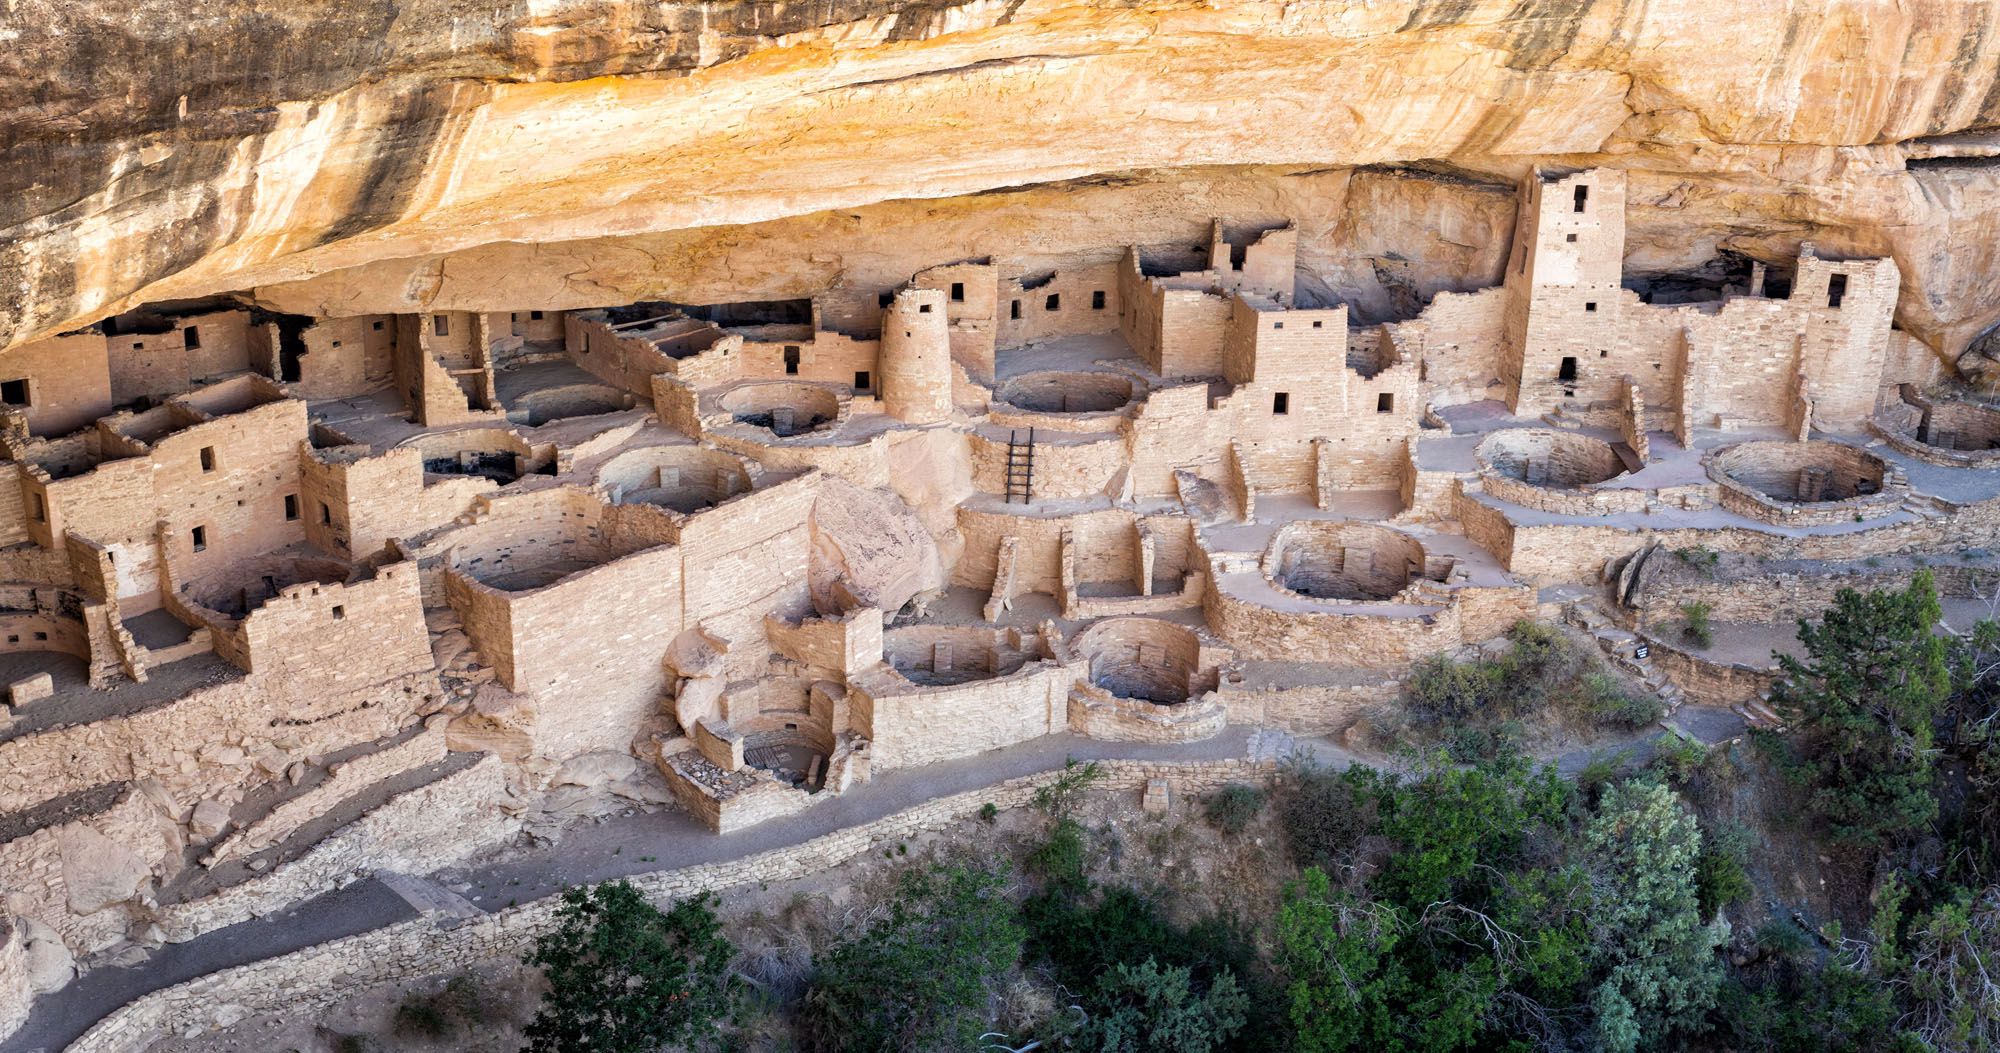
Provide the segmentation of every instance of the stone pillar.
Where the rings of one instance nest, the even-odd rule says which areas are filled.
[[[1811,502],[1823,500],[1831,479],[1829,470],[1822,467],[1806,467],[1800,469],[1797,484],[1798,499],[1802,502]]]
[[[933,423],[948,418],[952,411],[952,367],[945,291],[933,289],[907,289],[899,292],[884,313],[879,356],[881,398],[886,414],[913,424]]]

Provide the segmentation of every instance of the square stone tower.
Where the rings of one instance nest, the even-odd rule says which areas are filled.
[[[1510,353],[1501,365],[1511,412],[1537,416],[1569,403],[1579,410],[1619,395],[1618,377],[1599,367],[1601,352],[1614,346],[1621,335],[1621,280],[1624,249],[1625,174],[1620,170],[1595,169],[1557,177],[1538,171],[1525,185],[1508,272],[1507,343]]]

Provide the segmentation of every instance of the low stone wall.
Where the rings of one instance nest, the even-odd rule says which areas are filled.
[[[461,970],[476,963],[523,954],[537,936],[552,929],[560,897],[549,897],[447,929],[421,918],[212,974],[148,994],[106,1017],[69,1047],[69,1053],[134,1053],[160,1038],[228,1026],[254,1014],[275,1011],[311,1014],[350,996],[359,988]],[[816,874],[862,854],[882,842],[907,839],[970,817],[988,803],[1005,810],[1030,804],[1037,789],[1053,781],[1060,773],[1045,772],[934,800],[880,820],[751,857],[637,876],[631,882],[658,903],[741,885],[787,881]],[[1207,793],[1229,782],[1261,780],[1276,773],[1275,761],[1228,760],[1193,763],[1108,761],[1099,789],[1137,790],[1152,778],[1167,778],[1181,794]]]
[[[2000,584],[2000,565],[1984,566],[1930,562],[1921,567],[1906,560],[1881,561],[1872,566],[1864,562],[1847,561],[1828,563],[1812,570],[1790,569],[1709,578],[1671,565],[1672,553],[1654,552],[1640,570],[1639,581],[1628,600],[1644,625],[1678,620],[1683,604],[1708,603],[1713,620],[1778,624],[1818,616],[1831,606],[1840,589],[1869,590],[1906,587],[1917,569],[1930,569],[1941,597],[1964,597],[1989,594]]]
[[[1386,675],[1380,681],[1355,683],[1247,684],[1226,669],[1216,696],[1225,707],[1229,724],[1276,728],[1295,735],[1322,735],[1342,732],[1373,707],[1393,703],[1399,696],[1403,685],[1399,675]]]
[[[282,910],[296,903],[343,886],[379,870],[427,873],[456,862],[512,836],[515,823],[498,815],[492,804],[505,795],[504,763],[490,754],[469,768],[400,795],[339,830],[298,859],[277,868],[269,874],[197,900],[161,909],[156,920],[170,942],[181,942],[238,922]]]
[[[1199,741],[1220,733],[1227,724],[1227,710],[1213,692],[1175,704],[1166,705],[1135,699],[1120,698],[1095,685],[1079,684],[1071,689],[1068,706],[1068,722],[1071,730],[1098,740],[1171,744]]]
[[[377,782],[407,770],[444,759],[446,748],[443,733],[425,730],[404,743],[367,754],[334,766],[326,781],[275,808],[256,821],[230,835],[212,851],[205,865],[258,851],[282,841],[345,798]]]
[[[1909,483],[1900,470],[1861,448],[1829,441],[1817,440],[1802,442],[1752,441],[1711,451],[1702,458],[1711,478],[1719,485],[1718,502],[1728,510],[1747,517],[1788,527],[1826,525],[1885,517],[1896,511],[1908,495]]]
[[[1729,706],[1760,697],[1770,690],[1777,678],[1772,671],[1743,664],[1713,661],[1649,634],[1647,638],[1651,644],[1651,660],[1688,699],[1703,705]]]

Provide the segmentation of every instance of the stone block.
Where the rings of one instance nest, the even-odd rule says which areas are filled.
[[[51,696],[54,692],[52,675],[46,671],[13,681],[8,685],[8,699],[11,706],[18,707]]]
[[[1168,781],[1163,778],[1149,778],[1146,783],[1142,798],[1142,808],[1146,813],[1157,815],[1167,813],[1171,803],[1171,793]]]

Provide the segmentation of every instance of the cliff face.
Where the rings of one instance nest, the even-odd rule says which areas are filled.
[[[1782,262],[1808,237],[1830,252],[1893,254],[1906,270],[1900,324],[1954,356],[2000,315],[2000,0],[1837,0],[1799,4],[1637,0],[1418,0],[1362,3],[1265,0],[203,0],[13,0],[0,15],[0,280],[20,293],[0,305],[0,345],[76,325],[140,302],[250,289],[272,306],[319,312],[598,304],[640,294],[739,300],[804,294],[833,280],[889,282],[952,254],[1066,257],[1108,244],[1185,237],[1201,215],[1305,221],[1309,291],[1385,316],[1440,288],[1486,284],[1497,276],[1513,207],[1504,186],[1536,165],[1617,165],[1632,170],[1630,272],[1661,273],[1700,266],[1724,249]]]

